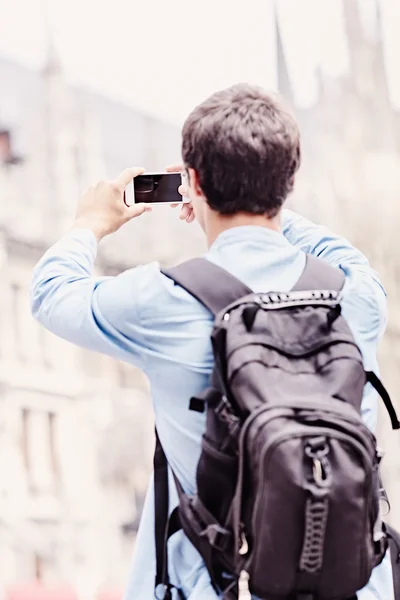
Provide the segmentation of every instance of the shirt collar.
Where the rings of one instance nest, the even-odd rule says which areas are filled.
[[[209,251],[217,250],[222,247],[232,243],[243,242],[253,243],[257,245],[280,247],[286,247],[290,245],[288,241],[282,233],[265,227],[259,226],[245,225],[247,226],[238,226],[227,229],[221,233],[210,247]]]

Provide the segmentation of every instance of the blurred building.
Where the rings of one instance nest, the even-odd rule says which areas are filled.
[[[343,24],[347,67],[341,77],[329,77],[320,70],[316,72],[317,88],[317,102],[307,109],[301,108],[296,100],[296,81],[291,71],[284,42],[278,28],[278,68],[281,92],[291,103],[299,120],[303,143],[303,162],[296,185],[296,190],[290,202],[297,211],[345,236],[368,257],[373,268],[377,270],[387,292],[389,309],[388,327],[381,345],[380,356],[381,376],[399,413],[400,404],[397,392],[400,386],[399,362],[400,358],[400,268],[398,244],[398,225],[400,221],[400,115],[390,100],[382,31],[382,1],[344,0]],[[392,507],[388,519],[400,529],[400,464],[399,457],[400,441],[399,432],[392,432],[386,410],[381,405],[378,442],[385,451],[383,463],[384,482],[388,491]]]
[[[1,329],[0,352],[0,589],[19,599],[20,585],[38,580],[46,586],[69,584],[81,600],[100,600],[100,593],[124,588],[131,558],[135,531],[148,482],[153,446],[152,414],[147,382],[141,372],[106,357],[80,350],[48,333],[30,316],[29,289],[32,268],[47,248],[71,227],[78,196],[88,185],[104,177],[114,177],[126,166],[143,165],[149,170],[161,169],[180,158],[180,138],[178,129],[99,96],[67,87],[54,52],[50,50],[47,65],[41,74],[0,59],[0,315]],[[199,250],[201,239],[197,229],[178,222],[176,211],[162,207],[139,222],[131,223],[99,247],[98,274],[113,274],[151,259],[170,263]]]

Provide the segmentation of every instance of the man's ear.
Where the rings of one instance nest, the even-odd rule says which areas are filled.
[[[188,170],[189,184],[193,191],[197,196],[203,196],[203,193],[200,185],[199,178],[197,173],[193,168],[189,168]]]

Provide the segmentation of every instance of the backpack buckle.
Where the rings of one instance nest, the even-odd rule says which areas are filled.
[[[203,537],[206,537],[211,547],[216,550],[223,552],[226,548],[227,542],[229,535],[229,531],[215,523],[207,526],[199,535]]]
[[[214,410],[215,415],[218,417],[227,425],[229,434],[233,439],[236,439],[240,428],[240,421],[238,417],[233,413],[232,408],[226,396],[222,396],[221,401]]]
[[[224,420],[226,424],[234,427],[238,426],[240,423],[238,419],[233,412],[232,407],[225,394],[214,410],[215,415],[219,417]]]
[[[171,591],[174,586],[169,585],[171,584],[165,584],[161,583],[157,585],[156,586],[154,593],[154,598],[157,600],[172,600],[172,595]]]

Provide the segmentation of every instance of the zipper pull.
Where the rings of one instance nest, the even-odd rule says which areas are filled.
[[[251,600],[251,595],[249,587],[249,575],[246,571],[242,570],[239,577],[238,586],[238,600]]]
[[[385,453],[384,452],[381,448],[377,446],[376,449],[376,469],[379,466],[383,458]]]
[[[243,556],[247,554],[249,550],[248,542],[247,541],[244,531],[242,530],[240,537],[241,541],[241,545],[239,551],[239,555]]]

